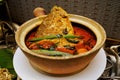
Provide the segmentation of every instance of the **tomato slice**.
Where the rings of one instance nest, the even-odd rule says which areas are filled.
[[[58,47],[57,46],[56,51],[66,52],[67,53],[74,54],[75,52],[75,50],[71,50],[63,47]]]

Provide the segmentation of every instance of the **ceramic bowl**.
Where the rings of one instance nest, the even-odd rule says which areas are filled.
[[[69,74],[81,71],[82,70],[88,66],[91,61],[96,55],[100,49],[103,45],[106,39],[106,35],[105,31],[101,25],[95,21],[86,17],[78,15],[70,14],[70,18],[71,22],[73,22],[84,25],[85,26],[91,30],[95,35],[97,39],[96,45],[89,51],[84,53],[85,54],[80,55],[76,55],[67,57],[68,56],[64,57],[54,57],[42,55],[37,54],[29,50],[25,44],[25,40],[26,36],[30,31],[36,27],[41,24],[42,21],[45,16],[42,16],[34,18],[30,20],[29,20],[21,25],[16,32],[15,37],[16,41],[18,45],[26,56],[34,69],[52,74]]]

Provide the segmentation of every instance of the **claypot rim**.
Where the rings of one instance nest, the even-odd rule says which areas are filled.
[[[97,22],[89,18],[82,16],[73,14],[69,14],[70,18],[71,21],[77,23],[81,24],[87,27],[90,27],[87,25],[94,26],[98,26],[96,27],[98,28],[94,27],[95,29],[99,28],[101,31],[98,30],[98,32],[96,31],[92,28],[93,33],[96,35],[97,39],[97,42],[95,46],[89,51],[84,53],[85,54],[79,55],[70,56],[60,57],[54,57],[48,56],[37,54],[29,50],[26,46],[24,41],[27,34],[31,29],[28,28],[29,30],[28,29],[26,33],[26,31],[21,31],[27,28],[25,26],[28,25],[32,24],[33,27],[34,25],[34,28],[41,23],[43,19],[46,15],[37,17],[35,18],[33,18],[27,21],[20,26],[19,29],[18,28],[15,34],[15,39],[17,43],[21,50],[28,54],[30,54],[30,55],[42,58],[50,59],[63,60],[77,58],[89,55],[98,50],[103,46],[106,39],[106,33],[103,27]],[[100,40],[99,40],[100,38],[99,37],[100,35],[102,39]],[[24,35],[20,36],[22,35],[20,34],[26,34]],[[97,32],[98,34],[97,36],[96,34]],[[36,24],[33,24],[34,22]],[[41,21],[38,21],[39,20]]]

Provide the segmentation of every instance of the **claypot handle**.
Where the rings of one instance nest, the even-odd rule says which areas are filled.
[[[46,13],[45,9],[41,7],[36,7],[33,11],[33,15],[36,17],[43,15],[47,14]]]

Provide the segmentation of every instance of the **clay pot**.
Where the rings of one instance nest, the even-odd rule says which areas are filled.
[[[25,40],[26,36],[30,31],[36,27],[41,24],[42,21],[45,16],[42,16],[34,18],[28,21],[21,25],[19,29],[16,32],[15,38],[18,45],[26,56],[33,67],[34,68],[39,71],[43,71],[51,74],[69,74],[77,72],[83,70],[91,61],[96,55],[100,49],[103,45],[106,39],[106,35],[105,31],[102,26],[95,21],[91,19],[81,16],[72,14],[71,14],[70,13],[70,18],[71,22],[73,22],[84,25],[85,26],[91,30],[95,35],[97,39],[96,45],[89,51],[84,53],[85,54],[79,55],[70,56],[68,57],[69,56],[63,57],[54,57],[48,56],[37,54],[29,50],[25,44]]]

